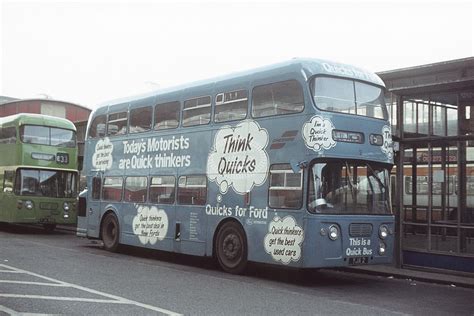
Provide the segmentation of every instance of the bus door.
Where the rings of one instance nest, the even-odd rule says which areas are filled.
[[[0,221],[4,221],[8,222],[8,221],[12,220],[12,210],[16,210],[17,197],[16,199],[13,192],[14,190],[14,184],[13,184],[15,176],[15,171],[9,171],[5,170],[3,176],[2,187],[2,191],[0,195]]]
[[[87,226],[87,236],[94,237],[99,237],[100,227],[101,202],[102,180],[102,173],[98,172],[90,177],[88,181],[88,188],[90,188],[87,193],[88,194],[86,210]]]
[[[206,226],[205,207],[207,195],[207,179],[206,175],[183,175],[178,178],[177,198],[175,230],[175,244],[174,251],[182,253],[201,256],[205,254],[206,244]]]

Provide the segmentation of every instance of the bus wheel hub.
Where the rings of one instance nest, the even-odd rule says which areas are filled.
[[[234,259],[238,254],[241,247],[241,244],[239,238],[235,234],[231,234],[227,236],[226,236],[223,243],[224,248],[223,250],[226,257],[230,259]]]

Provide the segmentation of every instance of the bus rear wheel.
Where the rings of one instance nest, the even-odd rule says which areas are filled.
[[[239,274],[243,272],[247,264],[247,244],[244,232],[240,224],[233,222],[226,223],[219,229],[216,240],[216,253],[218,262],[221,268],[228,273]]]
[[[101,229],[101,233],[103,244],[105,250],[113,252],[117,251],[119,244],[119,225],[117,217],[112,213],[108,213],[105,217],[102,224]]]

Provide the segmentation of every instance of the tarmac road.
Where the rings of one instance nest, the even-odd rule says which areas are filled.
[[[76,237],[72,231],[57,231],[48,235],[40,227],[13,225],[0,227],[0,315],[26,313],[83,315],[90,314],[124,314],[131,315],[170,314],[233,315],[240,314],[357,315],[396,315],[405,314],[428,315],[474,315],[474,289],[449,286],[330,270],[308,271],[303,272],[252,264],[245,275],[238,276],[227,274],[219,270],[212,260],[148,250],[125,248],[119,253],[110,253],[103,250],[100,243]]]

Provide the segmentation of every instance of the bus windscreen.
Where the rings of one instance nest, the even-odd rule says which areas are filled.
[[[387,112],[385,103],[383,90],[379,87],[361,82],[347,79],[327,77],[317,77],[313,79],[312,89],[315,104],[319,109],[328,111],[345,113],[382,119],[387,119]]]
[[[34,125],[23,125],[20,129],[20,137],[22,142],[25,143],[45,145],[56,146],[60,146],[74,148],[76,145],[76,135],[74,131],[60,128],[56,128],[44,126]]]
[[[16,174],[15,185],[15,194],[23,196],[38,196],[58,198],[71,198],[76,197],[77,193],[76,182],[76,173],[72,172],[47,170],[25,169],[18,169]]]
[[[332,161],[313,164],[310,184],[309,189],[309,209],[314,212],[319,213],[342,214],[391,214],[390,200],[389,195],[389,170],[382,165],[368,162],[340,161]]]

